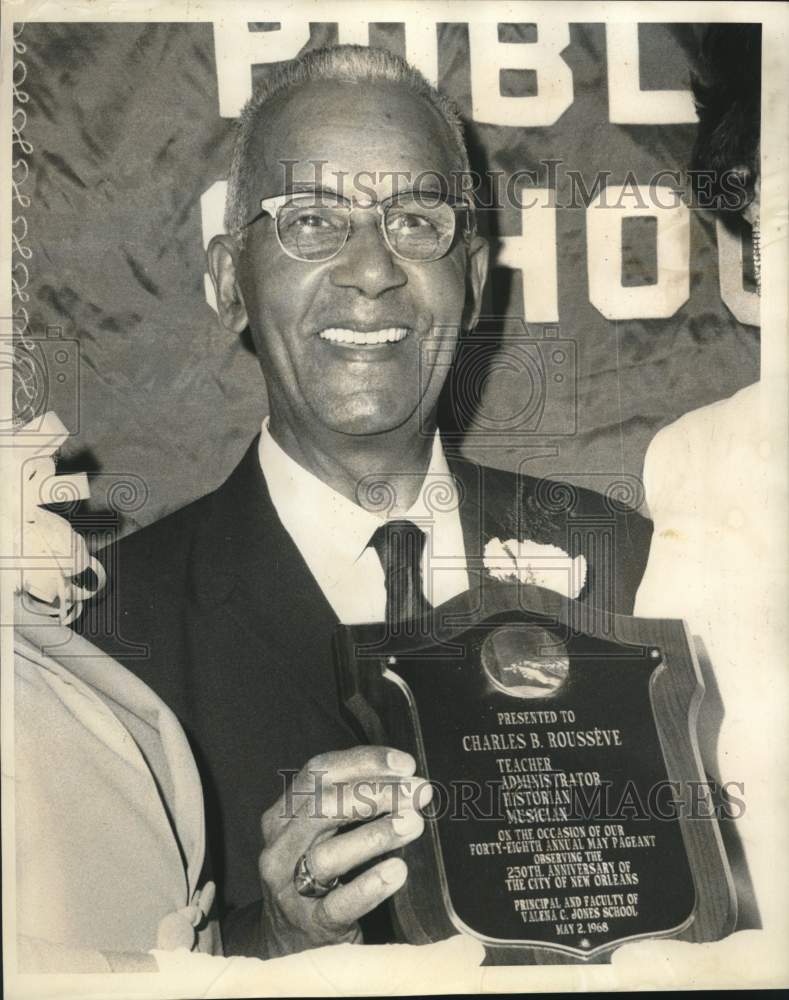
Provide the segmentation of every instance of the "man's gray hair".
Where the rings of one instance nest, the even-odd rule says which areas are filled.
[[[265,82],[257,87],[241,112],[227,185],[225,216],[225,228],[228,233],[239,234],[248,220],[250,189],[255,171],[249,155],[253,137],[268,103],[285,92],[310,81],[377,82],[390,82],[404,87],[424,100],[436,110],[447,126],[458,156],[462,173],[469,174],[470,168],[461,119],[454,103],[432,86],[420,72],[400,57],[386,50],[356,45],[339,45],[314,50],[277,67]]]

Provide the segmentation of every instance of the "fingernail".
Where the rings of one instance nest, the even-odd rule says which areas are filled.
[[[427,806],[433,798],[434,790],[432,783],[428,781],[424,781],[416,788],[413,798],[415,808],[421,810]]]
[[[407,874],[407,869],[404,863],[399,859],[393,858],[386,861],[379,870],[379,874],[382,882],[388,886],[398,885],[403,883]]]
[[[414,758],[409,754],[398,750],[389,750],[387,754],[387,765],[393,772],[405,775],[411,775],[415,772],[416,764]]]
[[[392,826],[395,833],[401,837],[410,836],[422,828],[422,819],[415,811],[409,810],[392,817]]]

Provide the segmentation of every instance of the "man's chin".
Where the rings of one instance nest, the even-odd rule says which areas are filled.
[[[407,413],[394,414],[390,411],[386,412],[361,412],[353,414],[346,413],[333,415],[325,420],[325,424],[336,433],[355,438],[378,438],[401,430],[408,424],[416,424],[416,415],[414,410]]]

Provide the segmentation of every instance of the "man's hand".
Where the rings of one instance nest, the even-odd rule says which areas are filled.
[[[258,862],[263,895],[260,932],[267,957],[275,957],[326,944],[360,940],[361,934],[357,921],[403,885],[407,875],[407,864],[397,857],[381,861],[316,899],[298,894],[293,877],[297,862],[305,854],[310,874],[324,885],[373,859],[405,845],[423,833],[424,821],[418,810],[428,803],[433,789],[422,779],[414,776],[415,760],[408,754],[385,747],[361,746],[345,751],[326,753],[314,758],[296,775],[290,787],[262,817],[263,849]],[[345,826],[365,820],[351,830],[339,832]]]

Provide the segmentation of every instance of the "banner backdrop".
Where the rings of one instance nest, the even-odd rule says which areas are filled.
[[[17,406],[29,413],[42,404],[55,409],[73,433],[63,457],[95,475],[97,504],[107,504],[117,482],[136,483],[125,505],[124,531],[145,524],[216,486],[230,472],[257,429],[266,407],[264,382],[249,345],[220,328],[204,268],[204,246],[221,225],[224,184],[238,110],[272,63],[338,40],[383,46],[405,55],[454,99],[467,119],[474,168],[498,180],[509,203],[479,213],[495,252],[482,329],[459,360],[444,410],[449,427],[467,431],[462,451],[491,465],[566,478],[599,490],[623,482],[636,502],[644,452],[656,429],[686,411],[723,397],[759,378],[758,308],[744,234],[733,235],[706,213],[691,210],[674,195],[693,146],[695,115],[687,81],[697,30],[691,25],[462,22],[460,3],[456,23],[434,23],[404,3],[402,23],[309,23],[296,17],[275,22],[17,24],[15,92],[19,109],[14,201],[20,334],[28,344],[17,381]],[[24,377],[25,364],[45,375],[33,392]]]

